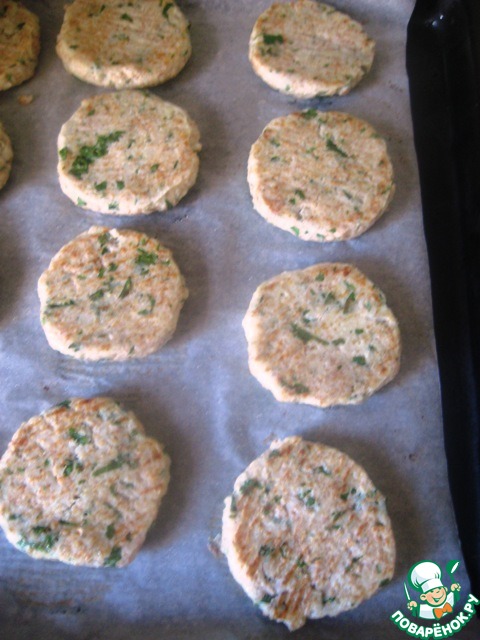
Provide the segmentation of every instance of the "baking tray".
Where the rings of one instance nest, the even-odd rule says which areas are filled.
[[[186,108],[200,127],[203,145],[198,183],[179,205],[167,213],[126,219],[81,211],[61,193],[56,174],[56,139],[60,128],[85,97],[102,92],[66,74],[53,49],[62,18],[63,0],[29,1],[25,4],[39,15],[42,28],[42,50],[37,74],[29,83],[0,95],[0,116],[13,141],[15,160],[11,178],[0,194],[0,407],[0,453],[21,422],[67,397],[111,395],[137,414],[149,434],[163,442],[172,459],[172,481],[159,515],[134,563],[121,570],[96,570],[34,560],[16,550],[0,534],[0,639],[69,638],[117,640],[141,638],[277,639],[291,636],[284,626],[264,619],[230,576],[226,562],[212,553],[220,528],[223,501],[238,474],[267,447],[272,438],[296,434],[337,447],[362,464],[386,498],[397,541],[398,560],[393,581],[362,606],[341,616],[308,623],[291,638],[336,640],[402,637],[389,616],[406,604],[402,585],[411,564],[429,558],[443,565],[453,558],[462,560],[457,576],[466,594],[470,587],[461,553],[448,485],[442,426],[442,410],[433,324],[429,267],[425,242],[405,64],[407,25],[414,7],[412,0],[339,0],[335,5],[360,20],[377,43],[376,58],[370,74],[347,96],[306,102],[295,101],[268,88],[252,73],[247,57],[248,38],[256,17],[270,4],[269,0],[205,0],[178,2],[192,24],[193,57],[181,75],[153,92]],[[361,405],[325,410],[276,402],[249,373],[241,321],[256,286],[281,271],[306,267],[320,261],[353,262],[381,287],[398,319],[403,339],[402,365],[397,379]],[[135,228],[157,237],[173,251],[191,292],[174,337],[161,351],[140,362],[80,364],[49,349],[38,319],[37,280],[56,250],[93,224]],[[366,234],[355,240],[324,245],[302,241],[269,225],[253,210],[246,180],[246,164],[250,147],[271,118],[312,106],[346,111],[366,119],[386,137],[396,174],[397,190],[390,209]],[[466,640],[480,637],[474,620],[459,634]],[[24,93],[35,97],[29,106],[19,106],[17,98]]]
[[[425,232],[430,265],[434,319],[441,384],[444,433],[450,485],[463,552],[474,592],[480,592],[480,256],[478,249],[480,237],[480,151],[480,7],[478,2],[467,0],[427,2],[419,0],[411,18],[408,31],[407,60],[416,152],[418,160]]]

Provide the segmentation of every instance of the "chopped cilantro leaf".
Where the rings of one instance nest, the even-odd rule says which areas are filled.
[[[86,435],[82,434],[80,434],[77,430],[72,427],[69,430],[69,434],[70,438],[74,440],[77,444],[85,445],[89,443],[90,439]]]
[[[269,45],[277,43],[283,43],[284,39],[282,35],[280,34],[263,34],[263,40],[264,44]]]
[[[168,14],[169,10],[173,7],[173,3],[170,2],[166,4],[162,12],[163,16],[168,19]]]
[[[89,171],[90,165],[97,159],[106,155],[111,144],[118,141],[122,137],[125,132],[123,131],[115,131],[106,135],[99,135],[94,145],[83,145],[79,150],[78,154],[74,160],[69,171],[70,174],[78,178]]]
[[[108,567],[116,567],[116,566],[121,559],[122,555],[122,552],[121,547],[113,547],[110,554],[104,561],[103,566]]]
[[[320,338],[312,333],[304,329],[295,323],[291,323],[291,329],[294,336],[299,339],[305,344],[312,340],[319,343],[328,346],[329,342]]]
[[[327,149],[336,153],[343,157],[348,157],[348,154],[338,147],[332,139],[332,138],[328,137],[326,141],[326,143]]]
[[[311,108],[307,110],[302,112],[301,114],[303,118],[307,119],[307,120],[315,118],[318,114],[318,111],[315,109]]]

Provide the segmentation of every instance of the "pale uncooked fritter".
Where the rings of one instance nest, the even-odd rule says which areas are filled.
[[[342,112],[324,112],[311,109],[275,119],[269,123],[251,149],[248,162],[248,180],[255,209],[270,223],[293,234],[302,239],[321,242],[349,239],[362,234],[383,214],[394,194],[393,168],[388,154],[385,140],[367,122]]]
[[[131,0],[125,3],[114,0],[75,0],[71,5],[67,5],[63,24],[57,40],[57,52],[67,71],[82,80],[100,86],[114,87],[118,89],[127,88],[151,87],[175,77],[185,65],[191,54],[191,44],[189,34],[189,23],[175,3],[170,0]]]
[[[92,227],[66,245],[54,256],[48,268],[39,279],[38,288],[42,326],[50,346],[64,354],[83,360],[122,360],[146,356],[156,351],[168,341],[174,333],[181,308],[188,295],[184,280],[170,252],[155,239],[137,231]]]
[[[280,441],[274,441],[266,452],[250,464],[235,482],[233,494],[226,499],[223,516],[222,549],[226,555],[232,575],[263,613],[272,619],[283,622],[292,630],[299,629],[308,618],[333,616],[357,606],[372,595],[393,576],[395,561],[395,542],[383,495],[374,487],[365,470],[343,453],[321,444],[305,441],[298,437],[290,437]]]
[[[297,0],[289,3],[275,3],[260,16],[255,24],[250,38],[249,57],[254,70],[269,86],[284,93],[305,99],[319,96],[344,95],[358,83],[371,67],[374,55],[374,43],[358,22],[328,5],[310,0]]]
[[[156,517],[161,500],[168,488],[170,460],[157,440],[145,436],[143,427],[133,414],[122,409],[114,400],[107,398],[80,399],[76,398],[64,402],[22,424],[13,437],[0,463],[0,523],[10,543],[35,558],[58,560],[71,564],[98,567],[121,567],[132,561],[144,541],[147,531]]]
[[[13,157],[13,153],[10,140],[2,124],[0,122],[0,189],[4,186],[7,181],[10,174]]]
[[[260,285],[254,293],[243,323],[248,346],[249,366],[253,376],[280,401],[303,403],[324,407],[341,404],[353,404],[361,402],[392,379],[398,371],[400,360],[400,335],[397,321],[387,305],[383,293],[355,267],[340,263],[321,263],[300,271],[285,272]]]
[[[0,90],[5,90],[22,83],[33,76],[37,64],[40,47],[40,29],[38,17],[27,9],[21,3],[10,0],[3,0],[0,4]]]
[[[128,215],[148,213],[170,209],[185,195],[195,182],[199,165],[200,135],[197,126],[184,110],[145,91],[122,91],[98,95],[82,101],[80,107],[62,127],[58,139],[59,162],[58,167],[60,185],[64,193],[80,207],[103,213]]]

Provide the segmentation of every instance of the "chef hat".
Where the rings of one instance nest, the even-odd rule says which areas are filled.
[[[435,562],[425,561],[416,564],[410,569],[409,578],[410,583],[415,590],[425,593],[436,588],[443,587],[442,580],[441,582],[442,573],[440,568]]]

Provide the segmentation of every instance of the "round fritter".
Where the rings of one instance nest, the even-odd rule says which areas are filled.
[[[385,211],[394,193],[393,170],[384,139],[365,121],[342,112],[324,112],[311,109],[277,118],[269,123],[251,149],[248,164],[248,180],[255,209],[270,223],[291,233],[304,240],[321,241],[343,240],[358,236],[368,229]]]
[[[64,354],[80,359],[89,360],[109,359],[116,360],[143,357],[157,350],[170,339],[174,332],[181,308],[188,295],[184,280],[169,250],[160,245],[157,240],[139,232],[98,227],[92,227],[66,245],[54,256],[48,268],[39,279],[38,289],[41,305],[41,322],[50,346]]]
[[[159,442],[145,436],[143,427],[133,414],[124,410],[111,398],[70,399],[22,424],[13,437],[0,463],[0,523],[10,543],[35,558],[52,559],[72,564],[99,567],[121,567],[132,561],[144,541],[148,529],[156,517],[161,500],[168,487],[170,461]]]
[[[374,42],[367,35],[359,23],[328,5],[311,0],[298,0],[288,3],[275,3],[260,16],[255,24],[250,38],[249,57],[254,70],[269,86],[284,93],[305,99],[321,96],[342,95],[350,91],[370,69],[374,55]]]
[[[191,47],[188,22],[176,4],[170,0],[131,0],[125,3],[114,0],[76,0],[66,7],[64,21],[57,40],[57,52],[68,72],[82,80],[99,86],[114,87],[118,89],[127,88],[151,87],[175,77],[185,65],[191,54]]]
[[[226,555],[233,577],[268,617],[283,622],[292,630],[299,629],[308,618],[332,616],[353,608],[371,596],[392,577],[395,563],[395,542],[384,499],[361,467],[340,451],[320,444],[304,441],[297,436],[271,443],[270,449],[250,464],[235,482],[233,494],[226,499],[223,516],[222,549]]]
[[[37,64],[40,47],[40,29],[38,17],[27,9],[21,3],[11,0],[1,0],[0,5],[0,90],[5,90],[22,83],[33,76]]]
[[[0,190],[5,185],[10,174],[13,157],[13,153],[10,139],[1,123],[0,124]]]
[[[102,213],[130,215],[166,210],[175,205],[195,183],[199,165],[198,153],[201,148],[198,127],[183,109],[144,91],[123,91],[97,95],[81,102],[81,106],[62,127],[58,139],[59,162],[58,167],[60,185],[64,193],[78,206]]]
[[[280,401],[303,403],[324,407],[341,404],[358,404],[392,379],[398,371],[400,359],[400,335],[396,319],[388,307],[382,292],[357,269],[351,265],[338,263],[321,263],[300,271],[285,272],[260,285],[254,293],[243,323],[248,345],[249,365],[251,373]]]

